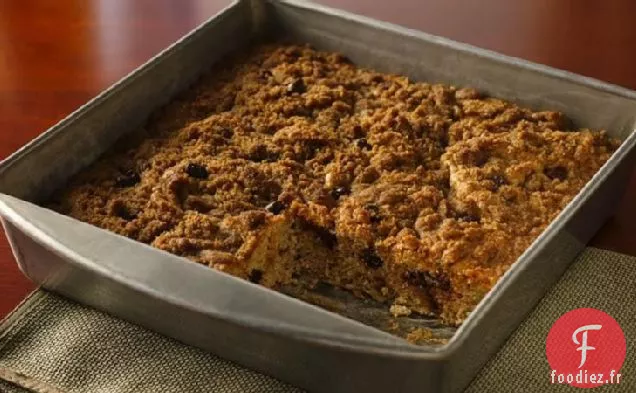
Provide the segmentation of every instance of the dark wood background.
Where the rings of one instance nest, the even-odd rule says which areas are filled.
[[[229,3],[221,0],[0,0],[0,158],[3,158],[52,125]],[[636,24],[632,21],[636,11],[636,2],[632,0],[613,0],[609,2],[585,0],[393,0],[388,2],[360,0],[320,0],[325,4],[396,23],[522,58],[564,69],[636,89]],[[636,176],[633,176],[627,193],[615,216],[592,241],[592,245],[636,256]],[[33,287],[19,272],[4,237],[0,237],[0,317],[14,307]]]

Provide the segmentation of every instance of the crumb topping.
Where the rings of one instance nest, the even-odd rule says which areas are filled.
[[[122,142],[92,166],[75,177],[50,206],[67,215],[189,259],[274,288],[303,277],[332,284],[394,305],[393,311],[403,316],[415,312],[439,316],[449,324],[459,324],[496,281],[578,192],[619,145],[603,131],[573,130],[564,115],[556,112],[536,112],[496,98],[484,97],[472,89],[410,81],[403,76],[380,73],[353,65],[343,55],[317,51],[305,46],[263,46],[216,67],[189,91],[156,114],[144,128]]]

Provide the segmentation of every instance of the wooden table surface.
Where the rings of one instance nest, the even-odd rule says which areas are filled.
[[[200,23],[228,4],[227,0],[0,0],[0,159],[5,157]],[[573,0],[395,0],[388,2],[357,0],[320,0],[323,3],[421,30],[636,89],[636,26],[633,22],[636,6],[634,0],[614,0],[610,2]],[[632,176],[628,192],[613,219],[606,224],[591,243],[595,246],[636,256],[636,176]],[[14,307],[33,287],[19,272],[3,235],[0,241],[0,318]]]

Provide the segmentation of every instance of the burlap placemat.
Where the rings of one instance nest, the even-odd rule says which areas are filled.
[[[209,354],[44,291],[37,291],[0,325],[0,391],[11,393],[36,392],[40,393],[159,392],[247,392],[301,392],[301,390],[269,377],[249,370]],[[545,356],[545,339],[552,324],[563,313],[579,307],[592,307],[601,309],[613,316],[623,328],[627,342],[627,359],[621,371],[623,377],[620,385],[607,385],[593,390],[597,392],[636,392],[636,350],[633,339],[636,333],[636,258],[597,249],[588,248],[513,335],[502,349],[481,371],[466,392],[564,392],[577,390],[568,386],[549,384],[549,368]]]

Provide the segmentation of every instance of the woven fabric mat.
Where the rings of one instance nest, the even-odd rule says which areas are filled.
[[[267,392],[296,393],[302,390],[136,326],[39,289],[0,324],[0,392],[15,393],[32,393],[168,392],[263,393]],[[588,247],[580,256],[559,282],[541,302],[500,351],[482,370],[467,389],[467,393],[490,392],[570,392],[578,390],[565,385],[551,385],[549,381],[550,369],[545,356],[545,340],[551,326],[563,313],[579,307],[598,308],[612,315],[622,327],[627,340],[627,358],[621,372],[621,385],[608,385],[594,389],[594,392],[636,392],[636,351],[634,339],[636,333],[636,258]]]

